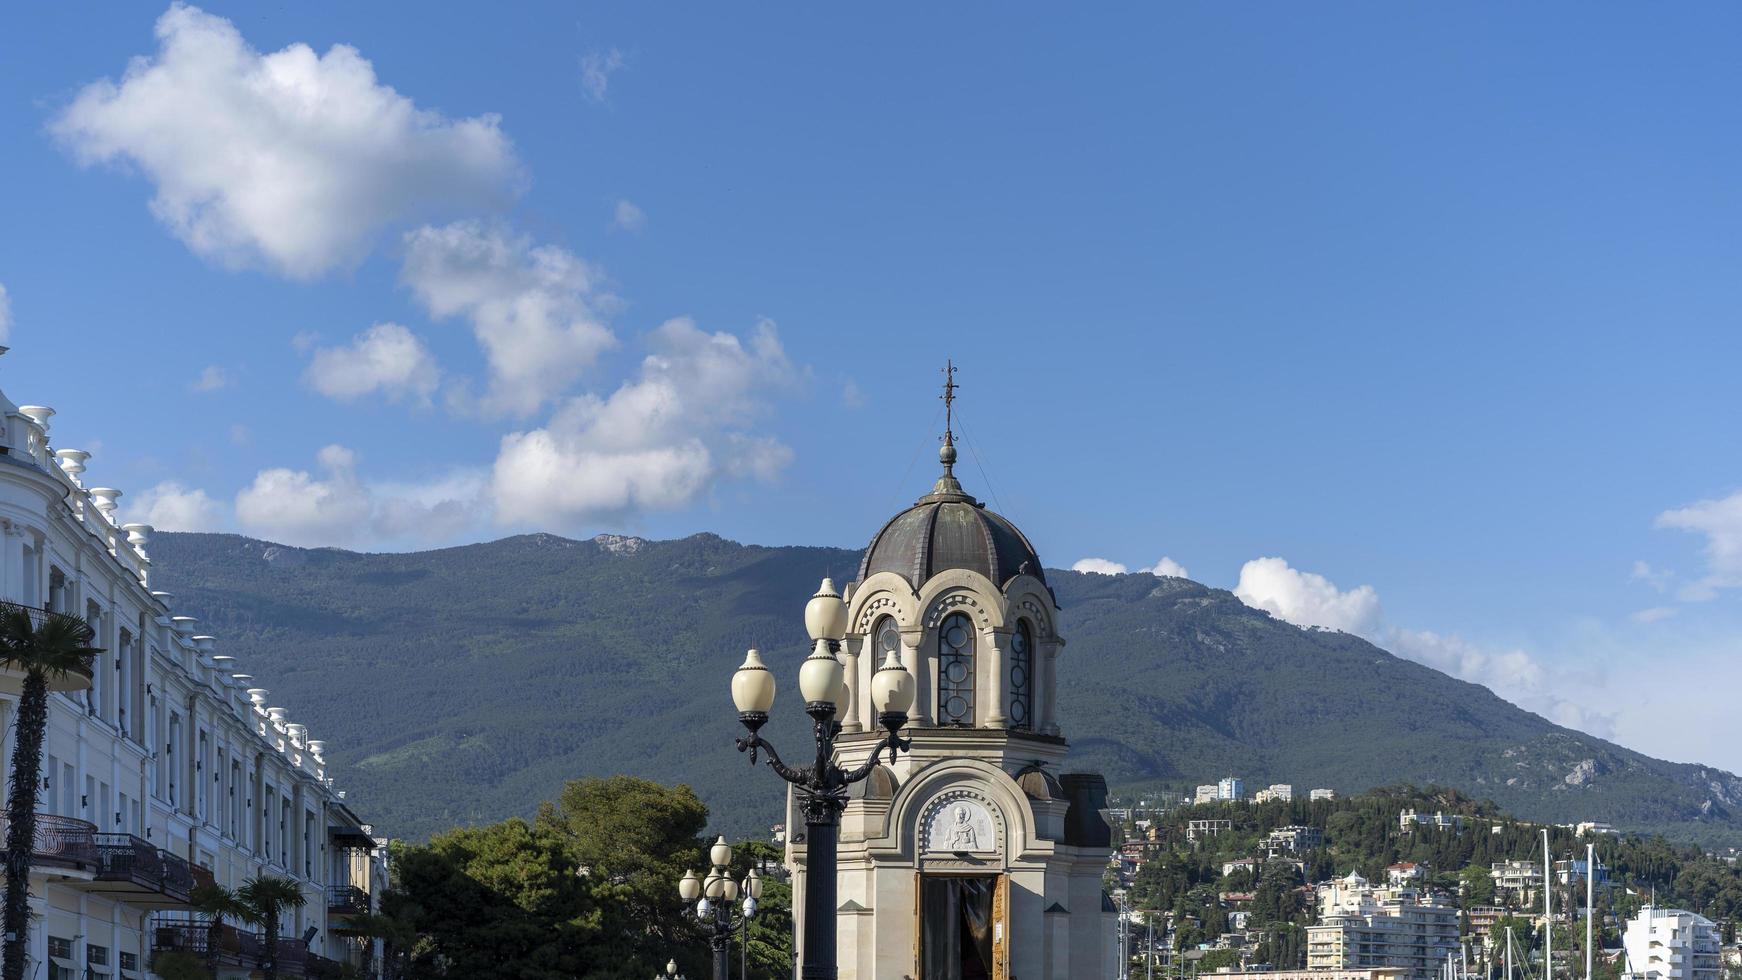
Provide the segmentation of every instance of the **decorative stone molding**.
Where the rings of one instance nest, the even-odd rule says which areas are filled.
[[[981,629],[991,629],[994,621],[977,597],[970,592],[956,591],[939,597],[933,601],[927,609],[923,622],[926,629],[936,629],[945,617],[953,612],[961,611],[969,613]]]
[[[883,615],[897,615],[900,604],[893,595],[881,594],[867,602],[861,607],[857,623],[856,632],[867,635],[875,621]]]

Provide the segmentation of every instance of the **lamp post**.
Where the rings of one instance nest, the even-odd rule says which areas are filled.
[[[729,980],[729,942],[734,928],[742,929],[746,938],[748,922],[755,915],[762,892],[760,873],[753,868],[740,883],[729,876],[732,851],[722,835],[709,850],[709,861],[712,866],[706,877],[698,877],[694,871],[686,871],[678,886],[680,897],[686,902],[694,902],[697,917],[707,929],[713,954],[713,980]],[[738,924],[732,921],[733,904],[743,894]],[[674,961],[668,967],[668,972],[676,966]]]
[[[759,751],[766,752],[769,766],[796,789],[806,822],[806,882],[801,980],[836,980],[836,878],[839,820],[846,803],[846,787],[869,776],[887,747],[891,763],[910,743],[898,735],[914,699],[914,680],[892,652],[872,676],[871,697],[886,735],[877,743],[864,764],[848,772],[834,762],[834,742],[842,727],[835,717],[844,709],[849,692],[838,652],[846,633],[849,610],[827,578],[805,607],[805,622],[815,648],[799,669],[799,689],[814,728],[815,763],[796,769],[784,764],[772,745],[759,737],[775,695],[776,681],[753,649],[732,679],[732,695],[747,734],[736,741],[739,752],[748,751],[753,766]]]

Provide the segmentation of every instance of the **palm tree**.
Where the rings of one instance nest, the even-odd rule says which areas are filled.
[[[58,686],[89,686],[92,658],[101,651],[92,645],[96,632],[82,618],[56,613],[46,613],[7,603],[0,607],[0,667],[25,671],[16,722],[16,741],[10,778],[7,812],[3,931],[18,941],[7,942],[0,963],[0,975],[6,980],[25,980],[26,937],[29,926],[29,879],[36,832],[36,812],[51,679]]]
[[[236,897],[247,910],[246,917],[262,927],[264,951],[260,967],[265,980],[277,980],[277,957],[280,917],[283,910],[301,908],[306,902],[306,897],[298,884],[290,879],[267,875],[259,875],[249,879],[237,890]]]
[[[223,921],[226,916],[246,920],[254,911],[244,904],[235,892],[215,883],[201,886],[192,892],[191,903],[197,911],[207,917],[208,925],[206,948],[206,970],[214,980],[218,975],[216,959],[221,943]]]

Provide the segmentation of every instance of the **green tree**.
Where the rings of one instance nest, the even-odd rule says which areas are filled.
[[[242,909],[243,918],[262,927],[263,952],[260,968],[265,980],[277,980],[278,972],[277,960],[280,923],[283,911],[303,907],[306,897],[297,883],[289,879],[268,875],[260,875],[247,879],[234,895]]]
[[[63,682],[77,674],[89,682],[92,658],[101,651],[92,645],[95,635],[91,626],[80,618],[56,613],[44,614],[8,603],[0,615],[0,666],[26,672],[17,710],[15,743],[7,809],[4,915],[2,928],[8,936],[26,937],[29,926],[29,877],[34,850],[42,752],[48,712],[47,697],[51,680]],[[4,942],[4,955],[0,959],[0,975],[6,980],[25,980],[25,941]]]
[[[1491,873],[1488,867],[1478,864],[1470,864],[1458,873],[1459,884],[1465,909],[1475,906],[1489,906],[1493,904],[1496,892]]]
[[[470,980],[567,980],[578,975],[607,980],[644,980],[675,956],[686,973],[699,976],[706,970],[706,952],[699,926],[678,895],[677,884],[685,870],[702,867],[707,809],[687,786],[668,788],[646,780],[619,776],[574,780],[531,821],[517,819],[437,835],[427,845],[404,847],[396,851],[396,886],[383,899],[383,914],[398,920],[414,939],[402,939],[404,979],[463,978]],[[788,944],[760,931],[751,944],[759,962],[789,962]],[[773,924],[789,903],[771,883],[765,889],[759,920]],[[748,871],[750,855],[739,853],[735,875]]]
[[[195,889],[191,896],[191,902],[196,912],[204,916],[207,922],[206,963],[207,971],[212,978],[218,977],[217,954],[221,944],[223,920],[228,917],[246,921],[253,911],[240,900],[235,892],[214,883],[203,885]]]

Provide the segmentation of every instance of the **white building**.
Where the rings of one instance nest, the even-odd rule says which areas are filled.
[[[1292,801],[1293,795],[1292,784],[1274,784],[1256,792],[1253,798],[1253,803],[1264,803],[1274,801],[1281,801],[1285,802]]]
[[[1308,970],[1391,969],[1406,971],[1411,980],[1433,980],[1447,961],[1447,956],[1459,950],[1458,908],[1437,897],[1406,887],[1375,888],[1357,873],[1320,886],[1320,924],[1307,928]]]
[[[1465,819],[1462,815],[1442,813],[1437,811],[1433,814],[1419,813],[1413,809],[1403,809],[1399,815],[1399,829],[1405,833],[1413,831],[1417,826],[1424,826],[1461,831],[1465,824]]]
[[[1309,791],[1309,801],[1330,801],[1336,799],[1336,794],[1334,790],[1326,788],[1316,788]]]
[[[1640,980],[1718,980],[1721,971],[1719,933],[1713,922],[1699,915],[1686,911],[1648,907],[1627,923],[1623,938],[1626,976]]]
[[[855,785],[840,821],[836,883],[836,944],[840,980],[968,976],[1061,980],[1111,976],[1116,966],[1116,911],[1102,884],[1113,851],[1103,777],[1061,770],[1069,748],[1059,724],[1056,691],[1063,648],[1058,609],[1039,558],[1018,528],[965,493],[952,472],[956,451],[946,429],[941,474],[931,491],[876,532],[847,596],[848,626],[842,652],[848,680],[835,761],[847,769],[872,764],[868,778]],[[881,735],[870,700],[872,673],[894,656],[917,680],[915,701],[903,734],[912,745],[890,764],[869,758]],[[811,833],[797,798],[789,797],[787,862],[793,871],[794,930],[803,946],[806,855],[797,830]]]
[[[1224,801],[1238,801],[1244,799],[1244,781],[1238,777],[1230,776],[1217,781],[1217,799]]]
[[[1192,803],[1201,805],[1218,801],[1218,788],[1216,784],[1200,784],[1196,788]]]
[[[1498,897],[1515,905],[1530,905],[1538,900],[1543,882],[1543,870],[1537,862],[1526,860],[1509,860],[1491,863],[1490,874]]]
[[[0,600],[17,607],[78,615],[93,625],[101,649],[90,674],[56,686],[75,688],[50,694],[31,884],[32,926],[27,937],[30,976],[44,980],[140,980],[159,948],[203,952],[209,934],[190,911],[190,893],[203,882],[235,887],[254,874],[291,878],[304,889],[306,906],[285,914],[278,966],[284,978],[320,976],[342,959],[371,972],[377,959],[372,942],[347,931],[352,916],[370,911],[385,880],[385,851],[332,787],[322,743],[276,708],[190,616],[174,615],[167,593],[150,591],[149,526],[116,523],[118,490],[83,485],[89,453],[50,447],[50,408],[14,405],[0,396]],[[246,976],[256,965],[260,937],[228,926],[220,932],[219,964],[225,978]],[[21,672],[0,672],[0,763],[10,770]]]

